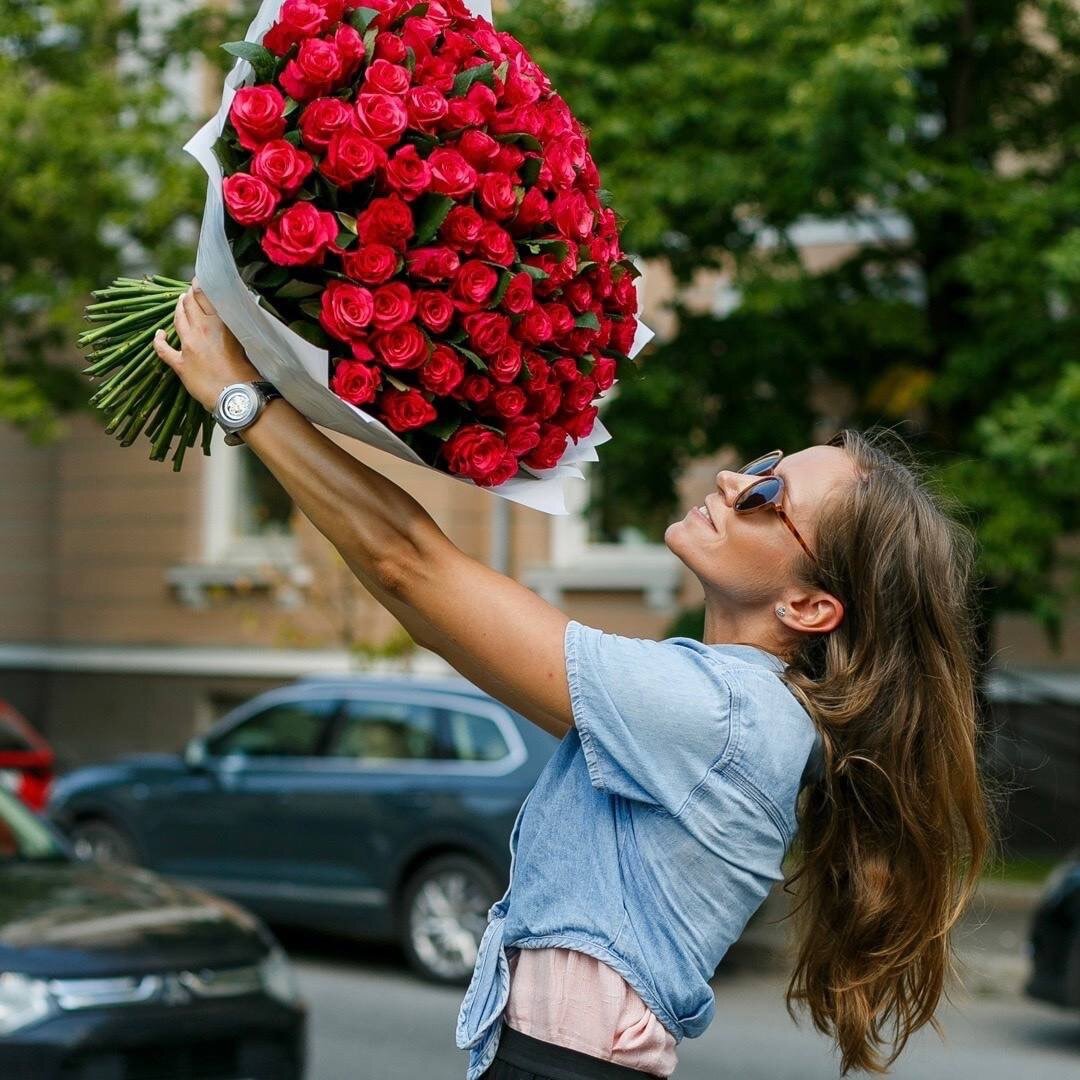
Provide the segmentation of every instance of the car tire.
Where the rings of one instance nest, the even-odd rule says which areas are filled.
[[[465,986],[469,983],[490,907],[502,894],[498,879],[488,867],[473,857],[462,854],[445,854],[433,858],[421,866],[407,882],[402,894],[399,919],[401,943],[411,968],[428,981],[448,985]]]
[[[87,818],[76,822],[70,829],[68,834],[77,858],[86,861],[93,861],[103,865],[137,865],[139,861],[137,849],[129,834],[121,828],[102,818]]]

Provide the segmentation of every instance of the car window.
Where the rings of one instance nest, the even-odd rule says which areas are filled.
[[[492,718],[449,709],[446,713],[448,735],[452,757],[457,760],[468,761],[496,761],[508,756],[510,750],[503,733]]]
[[[207,740],[207,750],[211,755],[220,756],[235,754],[256,757],[270,756],[279,757],[313,756],[318,752],[320,740],[327,723],[336,712],[338,700],[330,698],[314,698],[278,702],[255,714],[221,735]]]
[[[343,713],[326,752],[329,757],[350,758],[365,761],[390,760],[432,760],[438,756],[436,734],[436,709],[427,706],[401,702],[382,702],[355,699],[345,702]]]

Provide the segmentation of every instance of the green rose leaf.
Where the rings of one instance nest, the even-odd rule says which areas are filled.
[[[264,82],[272,80],[277,60],[275,56],[261,44],[248,41],[236,41],[226,43],[221,46],[223,50],[248,62],[253,67],[257,82]]]

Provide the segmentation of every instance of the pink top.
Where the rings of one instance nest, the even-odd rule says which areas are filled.
[[[503,1019],[510,1027],[525,1034],[664,1078],[671,1076],[676,1066],[676,1041],[630,985],[613,968],[588,954],[564,948],[519,949],[509,957],[511,984]]]

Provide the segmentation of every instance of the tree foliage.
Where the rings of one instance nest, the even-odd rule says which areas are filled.
[[[660,526],[675,508],[674,479],[689,458],[730,444],[748,458],[774,446],[799,447],[815,438],[814,392],[827,387],[842,405],[826,424],[896,423],[972,510],[994,605],[1034,612],[1054,635],[1070,583],[1063,573],[1060,537],[1078,527],[1080,411],[1075,364],[1080,322],[1080,8],[1069,0],[767,0],[516,0],[506,24],[525,41],[589,129],[594,155],[624,217],[629,250],[666,262],[683,286],[703,267],[730,267],[740,302],[726,315],[677,306],[679,333],[641,356],[641,377],[623,378],[604,419],[617,435],[602,455],[603,513]],[[805,266],[799,251],[799,226],[809,220],[847,223],[860,241],[825,269]]]

